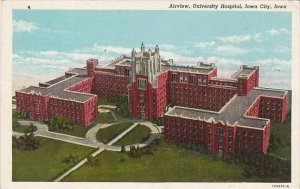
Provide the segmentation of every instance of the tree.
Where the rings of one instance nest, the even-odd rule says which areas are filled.
[[[99,164],[98,158],[97,160],[95,156],[94,158],[92,155],[87,158],[87,159],[91,166],[98,166]]]
[[[123,154],[126,150],[124,145],[122,145],[121,150],[121,151]]]
[[[19,138],[14,137],[13,140],[13,147],[15,147],[22,150],[34,150],[38,148],[40,144],[39,142],[34,136],[33,132],[29,133],[25,133],[22,137],[21,135]]]

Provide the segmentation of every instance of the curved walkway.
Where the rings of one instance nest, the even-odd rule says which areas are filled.
[[[138,146],[143,147],[151,143],[154,139],[162,137],[158,128],[154,126],[151,122],[143,121],[134,121],[132,125],[112,140],[106,144],[97,141],[96,136],[97,132],[102,129],[109,127],[122,122],[117,122],[109,124],[99,124],[91,128],[86,134],[85,138],[78,137],[49,131],[47,125],[39,122],[33,121],[18,121],[22,125],[28,125],[32,124],[37,127],[37,131],[34,132],[34,135],[44,137],[67,142],[95,148],[99,148],[90,156],[94,157],[106,150],[113,151],[121,151],[121,146],[113,146],[113,144],[123,137],[133,129],[140,124],[150,128],[151,132],[147,140],[142,143],[129,145],[125,146],[125,150],[129,151],[130,146]],[[77,164],[65,172],[54,179],[54,182],[58,182],[63,180],[67,176],[71,173],[76,170],[83,165],[88,161],[86,157]],[[13,132],[13,136],[19,137],[25,133]],[[123,122],[128,122],[127,120]]]
[[[118,122],[106,124],[99,124],[93,127],[87,131],[85,138],[54,132],[49,131],[47,125],[39,122],[33,121],[23,121],[19,121],[20,124],[25,126],[32,124],[37,127],[37,130],[34,132],[35,136],[38,136],[58,140],[62,141],[76,144],[96,148],[102,148],[106,150],[113,151],[120,151],[122,146],[113,146],[113,144],[123,137],[133,129],[140,124],[148,127],[151,131],[150,135],[147,140],[141,143],[133,144],[125,146],[126,151],[130,151],[129,150],[131,146],[137,146],[142,147],[146,146],[156,139],[162,136],[158,128],[154,126],[151,122],[145,121],[134,121],[132,126],[131,126],[109,142],[107,144],[97,141],[96,135],[99,130],[112,126],[118,123],[122,123],[123,122]],[[13,132],[13,136],[19,137],[25,133]],[[130,121],[125,121],[128,122]]]

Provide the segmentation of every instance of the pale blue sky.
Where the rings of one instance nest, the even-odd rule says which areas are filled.
[[[35,10],[13,10],[13,81],[14,89],[19,88],[25,84],[33,84],[40,80],[44,81],[60,75],[70,67],[85,67],[85,59],[92,57],[99,58],[103,65],[122,54],[129,54],[132,48],[138,48],[143,41],[147,48],[153,48],[156,43],[160,46],[161,56],[167,58],[173,58],[176,64],[194,64],[198,61],[215,62],[218,67],[219,76],[229,76],[237,70],[241,64],[258,65],[261,69],[261,86],[291,89],[291,14],[282,12],[238,12],[184,11],[97,11]]]

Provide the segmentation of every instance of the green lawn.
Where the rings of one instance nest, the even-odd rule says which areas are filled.
[[[132,117],[124,115],[119,112],[115,111],[115,114],[118,121],[124,121],[132,119]]]
[[[23,126],[21,125],[17,127],[13,127],[12,130],[16,132],[24,133],[28,130],[29,126]],[[37,127],[35,126],[32,127],[34,128],[33,132],[37,130]]]
[[[114,102],[109,101],[111,102],[109,102],[106,97],[99,97],[98,100],[97,104],[100,105],[116,105],[116,103]]]
[[[280,138],[283,144],[283,145],[274,151],[269,151],[279,156],[286,157],[284,158],[291,159],[291,119],[290,112],[287,116],[285,123],[281,124],[282,123],[278,123],[272,122],[271,125],[271,129],[273,132],[274,136]]]
[[[127,107],[127,99],[122,99],[125,97],[121,97],[121,101],[120,99],[118,100],[117,98],[119,97],[113,97],[116,98],[115,100],[111,99],[111,102],[110,100],[109,102],[107,97],[101,97],[99,98],[98,99],[98,105],[114,105],[120,108],[121,105],[125,103]],[[120,121],[125,121],[133,118],[129,117],[131,116],[121,114],[119,111],[114,111],[116,116],[119,122]],[[102,119],[101,117],[100,120]]]
[[[98,113],[97,120],[96,118],[95,123],[108,123],[114,121],[114,120],[110,112],[108,113]]]
[[[91,181],[89,182],[104,181],[111,182],[115,181],[152,182],[168,182],[172,181],[185,182],[227,182],[266,181],[262,178],[253,177],[249,178],[244,175],[242,167],[232,164],[226,163],[219,159],[213,159],[212,156],[195,153],[188,151],[182,149],[178,150],[175,145],[167,144],[162,142],[155,152],[154,150],[154,155],[145,155],[140,158],[130,158],[126,153],[105,151],[98,156],[100,165],[96,167],[92,167],[88,164],[86,164],[65,178],[64,181]]]
[[[144,141],[146,137],[150,135],[151,131],[149,128],[143,125],[139,125],[132,130],[122,138],[115,143],[115,145],[126,145],[140,143]]]
[[[105,143],[107,143],[117,136],[118,135],[123,131],[129,127],[134,123],[131,122],[127,122],[129,123],[119,123],[104,129],[100,129],[96,135],[98,141]]]
[[[54,131],[51,132],[62,133],[68,135],[77,136],[83,138],[85,138],[85,136],[87,132],[92,126],[88,126],[84,127],[80,125],[73,125],[73,129],[72,130],[64,129],[58,129]]]
[[[74,156],[78,156],[79,159],[81,159],[89,154],[96,149],[91,148],[59,141],[45,138],[37,137],[40,142],[40,146],[38,149],[30,151],[24,151],[17,149],[12,149],[12,181],[50,181],[60,174],[65,170],[73,166],[70,164],[63,163],[62,160],[70,155],[70,152]]]

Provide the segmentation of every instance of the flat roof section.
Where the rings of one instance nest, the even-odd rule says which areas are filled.
[[[212,70],[216,68],[212,66],[197,67],[189,66],[172,65],[166,65],[162,64],[161,66],[162,72],[170,70],[171,71],[176,71],[189,72],[194,73],[207,74],[212,71]]]
[[[59,77],[49,81],[45,82],[46,84],[50,84],[51,85],[59,82],[66,79],[68,77],[65,75],[60,77]]]
[[[170,109],[165,115],[173,116],[178,117],[183,117],[193,119],[199,119],[207,121],[215,120],[213,121],[217,122],[221,122],[224,124],[228,124],[234,126],[238,125],[243,126],[258,128],[263,128],[269,120],[262,118],[254,118],[244,117],[245,113],[248,109],[255,101],[255,100],[261,96],[269,96],[282,98],[283,96],[287,94],[287,91],[279,90],[274,90],[262,88],[254,88],[248,96],[240,96],[236,95],[228,102],[225,105],[219,112],[203,110],[204,109],[196,109],[176,106]]]
[[[85,93],[80,93],[75,91],[71,91],[65,90],[68,88],[88,78],[86,75],[86,69],[79,68],[75,68],[75,69],[70,70],[67,72],[72,72],[76,74],[77,75],[69,76],[71,77],[62,76],[47,82],[53,83],[55,83],[48,87],[41,87],[31,86],[27,88],[20,90],[20,92],[29,93],[35,93],[40,94],[46,96],[46,95],[50,95],[54,98],[58,98],[68,100],[73,100],[81,102],[88,100],[96,95]]]
[[[251,73],[256,69],[252,68],[242,68],[241,70],[236,73],[236,74],[232,77],[236,79],[240,77],[246,77],[246,78],[251,75]]]
[[[123,56],[119,57],[117,59],[113,60],[108,64],[104,67],[115,67],[117,65],[124,65],[122,64],[127,65],[131,65],[129,64],[128,64],[128,60],[130,63],[131,59],[131,58],[126,56]]]

